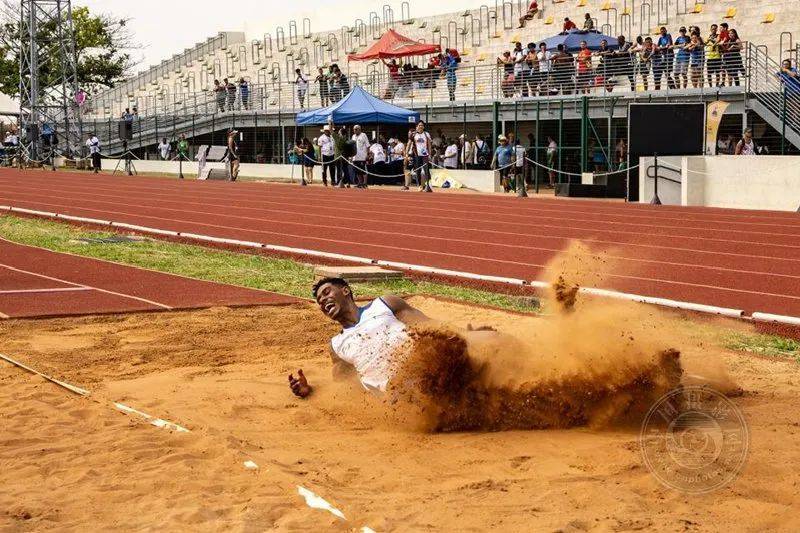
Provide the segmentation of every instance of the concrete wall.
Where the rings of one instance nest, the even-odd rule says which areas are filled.
[[[659,196],[663,204],[766,210],[795,211],[800,207],[800,156],[696,156],[673,158],[659,158],[668,172],[659,175],[676,176],[671,168],[680,168],[680,185],[659,179]],[[641,158],[640,179],[641,203],[648,203],[652,197],[653,180],[643,177],[646,170],[652,163],[652,158]]]
[[[669,179],[681,181],[681,171],[682,157],[673,156],[671,157],[659,157],[659,168],[658,175],[667,179],[658,179],[658,196],[663,205],[682,205],[682,184],[669,181]],[[655,169],[653,168],[654,157],[640,158],[639,177],[639,191],[640,203],[650,203],[654,195],[655,189],[655,180],[647,177],[647,170],[651,169],[649,174],[653,175]]]

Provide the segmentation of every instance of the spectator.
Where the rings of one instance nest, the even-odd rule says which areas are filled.
[[[504,97],[509,97],[513,96],[514,88],[514,77],[513,73],[514,69],[514,62],[509,51],[505,51],[501,56],[497,58],[497,65],[502,66],[503,70],[503,73],[501,81],[501,89]]]
[[[718,44],[723,45],[728,42],[729,36],[729,26],[727,22],[722,22],[720,26],[718,38]]]
[[[459,60],[453,53],[454,51],[449,50],[444,60],[443,69],[445,73],[449,97],[450,102],[455,102],[455,94],[457,83],[456,71],[458,67]]]
[[[490,161],[491,150],[487,142],[483,139],[481,135],[476,135],[474,145],[475,147],[476,169],[487,169],[489,165]]]
[[[756,144],[753,138],[751,128],[745,128],[742,139],[736,144],[735,155],[756,155]]]
[[[443,153],[443,149],[447,146],[445,145],[446,139],[441,129],[440,128],[437,132],[436,136],[433,137],[431,142],[433,151],[432,156],[434,158],[434,162],[439,165],[442,163],[441,158]]]
[[[531,42],[527,46],[525,53],[524,73],[523,92],[522,97],[535,96],[538,94],[539,80],[539,65],[535,43]]]
[[[722,67],[722,58],[719,43],[719,37],[716,24],[711,24],[710,33],[705,43],[705,58],[707,73],[709,87],[721,87],[723,78]]]
[[[180,160],[190,160],[189,151],[189,144],[184,134],[180,134],[177,146],[177,155]]]
[[[627,163],[628,154],[626,141],[621,138],[618,142],[615,148],[615,162],[617,166],[617,170],[622,170],[626,167]]]
[[[368,157],[370,143],[366,134],[362,132],[360,125],[353,126],[353,134],[352,139],[355,143],[356,152],[352,159],[357,181],[356,188],[367,189],[367,183],[366,164]]]
[[[121,118],[124,122],[131,123],[133,122],[133,116],[131,113],[129,108],[125,108],[121,116]]]
[[[778,76],[780,80],[785,86],[788,93],[796,95],[800,92],[800,76],[796,67],[792,67],[791,59],[784,59],[782,62],[780,71]]]
[[[446,140],[446,147],[444,152],[443,161],[443,165],[445,169],[454,170],[458,169],[458,160],[459,150],[457,145],[455,139]]]
[[[386,154],[382,141],[384,139],[380,139],[375,141],[369,148],[369,153],[368,158],[372,165],[383,164],[387,163]]]
[[[689,88],[688,77],[690,54],[688,46],[691,41],[687,35],[687,31],[685,27],[679,28],[679,35],[674,41],[674,47],[678,50],[675,55],[674,74],[674,80],[677,88]]]
[[[728,85],[740,86],[740,73],[744,76],[744,70],[741,51],[743,47],[743,43],[739,37],[736,29],[730,29],[727,36],[726,43],[723,48],[723,68],[728,79]]]
[[[431,137],[425,130],[425,123],[421,120],[417,125],[416,130],[411,134],[406,149],[406,157],[410,158],[412,162],[412,168],[417,175],[417,181],[420,185],[420,191],[432,192],[429,182],[430,176],[430,158],[432,150],[432,141]]]
[[[515,83],[515,95],[522,95],[523,91],[526,52],[524,51],[520,42],[514,42],[515,46],[511,57],[513,64],[513,72]]]
[[[525,15],[519,18],[519,24],[520,22],[519,28],[524,28],[527,20],[532,20],[538,13],[538,4],[536,0],[533,0],[529,5],[528,9]]]
[[[326,107],[329,103],[329,92],[328,77],[325,73],[323,68],[321,66],[318,70],[318,74],[313,82],[318,83],[320,99],[321,107]]]
[[[337,65],[336,70],[336,74],[339,81],[340,98],[341,98],[350,93],[350,87],[349,80],[346,74],[345,75]]]
[[[471,169],[475,168],[476,162],[476,148],[474,143],[464,134],[459,137],[460,145],[460,167],[466,169]]]
[[[591,16],[590,13],[586,13],[584,22],[583,26],[583,30],[586,31],[590,31],[595,29],[594,26],[594,21]]]
[[[227,148],[225,156],[229,165],[230,181],[236,181],[239,172],[240,162],[239,147],[237,142],[237,138],[239,133],[236,129],[229,129],[227,136]]]
[[[299,103],[300,109],[304,109],[305,98],[308,88],[308,81],[301,72],[301,69],[297,68],[295,70],[295,80],[297,96]]]
[[[592,53],[588,48],[586,40],[580,42],[580,49],[576,56],[577,68],[577,76],[576,78],[577,92],[580,93],[588,94],[591,84],[593,76],[592,63]]]
[[[335,150],[335,145],[332,133],[331,125],[325,125],[322,130],[316,142],[317,146],[319,146],[322,164],[322,180],[324,186],[328,187],[328,174],[330,173],[331,186],[336,184]]]
[[[539,89],[539,94],[544,95],[549,93],[552,55],[547,49],[546,43],[542,42],[539,46],[539,50],[537,53],[538,66],[539,72],[537,84]]]
[[[642,79],[644,90],[647,91],[648,87],[649,76],[652,66],[652,61],[655,50],[654,44],[652,38],[648,36],[644,40],[644,42],[639,52],[639,71]]]
[[[393,99],[400,85],[400,68],[395,58],[387,63],[385,59],[381,58],[381,60],[388,70],[388,82],[386,90],[384,94],[384,99],[389,100]]]
[[[572,80],[575,69],[572,55],[567,52],[563,44],[557,45],[557,52],[552,56],[551,61],[554,84],[554,88],[561,91],[561,94],[571,94],[573,85]]]
[[[222,85],[218,79],[214,79],[214,90],[216,100],[217,108],[219,112],[224,112],[226,105],[226,88]]]
[[[667,83],[667,87],[671,88],[675,88],[675,84],[671,76],[674,58],[673,51],[673,38],[667,31],[666,27],[660,27],[660,34],[655,47],[653,58],[653,72],[655,89],[660,91],[662,79],[666,76]]]
[[[519,187],[525,187],[526,150],[519,140],[516,140],[513,148],[513,156],[514,164],[512,168],[513,175],[512,186],[513,190],[515,190]]]
[[[555,183],[558,146],[556,142],[552,137],[548,136],[548,145],[546,150],[549,184],[549,188],[554,188]]]
[[[226,78],[223,81],[227,95],[227,103],[226,107],[228,111],[233,111],[235,107],[236,96],[237,94],[237,89],[235,85]]]
[[[101,168],[101,145],[97,136],[93,133],[89,133],[87,141],[85,143],[88,149],[92,164],[93,173],[98,174]],[[12,139],[14,147],[18,143],[17,138],[15,134]]]
[[[334,177],[337,181],[333,184],[343,188],[345,186],[350,187],[349,178],[351,167],[345,160],[345,153],[347,149],[347,134],[346,129],[343,125],[339,130],[332,133],[332,137],[334,142],[334,151],[336,172]]]
[[[700,39],[699,33],[693,32],[691,35],[689,44],[686,48],[690,56],[690,61],[689,65],[690,71],[690,77],[693,88],[701,88],[704,83],[703,79],[704,65],[704,46]]]
[[[501,134],[498,138],[498,145],[495,151],[491,164],[491,169],[499,171],[501,184],[505,192],[510,192],[510,183],[509,176],[511,171],[513,152],[512,148],[509,144],[506,136]]]
[[[613,53],[608,46],[608,43],[606,39],[602,39],[599,48],[593,55],[597,55],[599,58],[599,65],[596,73],[595,84],[604,86],[607,91],[611,92],[614,86],[612,77],[613,75]]]
[[[612,72],[614,76],[626,76],[629,82],[631,91],[635,93],[636,87],[631,51],[634,43],[626,42],[624,35],[620,35],[617,39],[617,49],[611,55],[613,68]]]
[[[158,144],[157,149],[161,159],[165,161],[169,159],[171,148],[170,143],[168,143],[166,138],[162,138],[161,142]]]
[[[304,186],[311,184],[313,181],[313,169],[315,165],[315,160],[314,149],[308,138],[302,138],[295,147],[295,151],[302,160],[303,168],[303,175],[301,178],[301,185]]]
[[[389,140],[390,158],[390,162],[403,161],[405,158],[405,144],[398,139],[393,138]]]
[[[577,29],[577,27],[574,22],[573,22],[568,18],[570,17],[565,17],[564,22],[562,29],[562,33],[566,33],[570,31],[571,30]]]
[[[250,89],[248,81],[242,76],[239,81],[239,90],[241,101],[241,106],[243,110],[249,109],[250,103]]]

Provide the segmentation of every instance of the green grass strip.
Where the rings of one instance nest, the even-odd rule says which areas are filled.
[[[18,243],[36,246],[59,252],[67,252],[82,256],[107,260],[133,266],[205,280],[277,292],[310,299],[310,289],[314,278],[313,267],[292,260],[220,250],[147,238],[133,242],[117,243],[86,243],[78,240],[118,236],[118,233],[89,230],[53,221],[2,215],[0,219],[0,236]],[[508,310],[534,312],[539,310],[538,301],[528,298],[522,298],[446,284],[404,279],[390,281],[354,283],[353,288],[358,296],[375,297],[389,293],[441,296],[469,303],[490,306]]]

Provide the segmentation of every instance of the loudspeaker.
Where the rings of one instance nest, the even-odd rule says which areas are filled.
[[[123,120],[118,123],[118,132],[120,140],[133,140],[132,127],[132,122]]]
[[[592,198],[607,198],[607,185],[592,185],[573,183],[561,183],[556,185],[555,192],[555,196]]]

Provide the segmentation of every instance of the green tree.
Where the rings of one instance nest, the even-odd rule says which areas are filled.
[[[137,48],[127,28],[128,19],[117,19],[105,14],[92,14],[87,7],[76,7],[72,10],[77,66],[78,84],[88,92],[111,87],[129,77],[136,63],[131,59],[130,51]],[[12,96],[18,96],[19,88],[19,63],[20,59],[19,22],[13,15],[18,12],[18,5],[6,0],[5,7],[6,19],[0,28],[0,92]],[[41,27],[38,40],[45,48],[50,43],[56,43],[55,24]],[[44,50],[40,55],[45,62],[41,66],[41,78],[45,87],[48,83],[48,73],[50,66],[46,61],[55,56]]]

